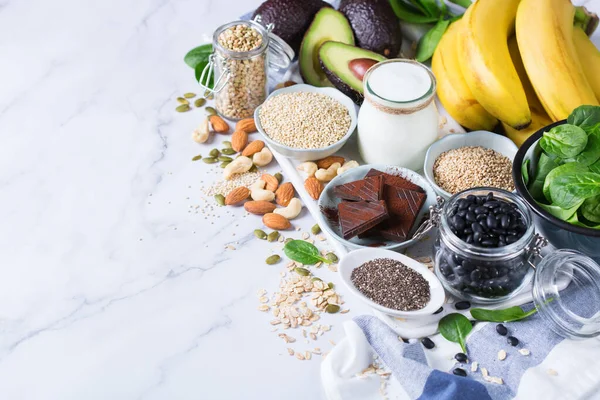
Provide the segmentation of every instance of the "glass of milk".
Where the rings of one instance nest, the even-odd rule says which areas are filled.
[[[436,81],[432,72],[422,64],[412,60],[400,59],[391,59],[374,65],[365,74],[363,79],[364,91],[364,101],[358,115],[358,141],[360,154],[365,162],[398,166],[417,171],[422,169],[427,148],[438,138],[438,112],[433,100],[436,90]]]

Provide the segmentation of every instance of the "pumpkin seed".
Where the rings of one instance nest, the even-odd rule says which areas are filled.
[[[274,176],[280,184],[282,182],[283,178],[282,174],[280,173],[276,173]]]
[[[231,149],[232,147],[232,143],[229,141],[223,141],[222,144],[224,147],[224,148],[228,148]]]
[[[189,101],[182,97],[178,97],[177,100],[180,104],[189,105]]]
[[[326,312],[331,314],[336,313],[340,311],[340,306],[335,304],[328,304],[325,309]]]
[[[215,115],[217,114],[216,110],[212,107],[206,107],[205,109],[209,115]]]
[[[195,100],[194,105],[199,108],[200,107],[204,106],[206,103],[206,99],[202,98],[200,98]]]
[[[188,99],[196,97],[196,94],[191,92],[188,92],[183,95],[184,98]]]
[[[325,257],[327,260],[333,263],[338,262],[339,259],[338,258],[334,253],[330,252],[331,253],[327,253]]]
[[[318,224],[315,224],[311,229],[312,234],[316,235],[320,233],[321,232],[321,228],[320,227]]]
[[[218,157],[220,155],[220,151],[217,149],[216,148],[212,149],[209,153],[210,157]]]
[[[230,162],[234,160],[230,157],[224,156],[220,156],[219,155],[218,160],[224,162]]]
[[[286,244],[292,241],[293,240],[295,240],[291,238],[287,238],[287,240],[286,238],[284,244]]]
[[[321,281],[323,280],[317,277],[312,277],[311,280],[313,282],[317,281]]]
[[[220,165],[221,168],[224,168],[232,162],[230,161],[223,161]]]
[[[193,157],[192,160],[193,161],[197,161],[202,159],[202,156],[201,155],[197,155]]]
[[[214,197],[216,201],[219,205],[224,206],[225,204],[225,198],[224,196],[220,194],[216,194]]]
[[[331,282],[329,282],[328,285],[329,289],[334,289],[335,285]]]
[[[310,271],[307,269],[299,267],[294,268],[294,270],[297,274],[298,274],[302,276],[306,276],[310,275]]]
[[[267,237],[267,239],[269,242],[273,242],[277,240],[278,239],[280,235],[278,231],[274,231],[270,233],[269,233]]]
[[[219,161],[216,158],[212,157],[206,157],[202,159],[202,161],[208,164],[213,164]]]
[[[275,255],[270,256],[265,260],[266,264],[271,265],[275,264],[279,262],[281,258],[280,256],[275,254]]]
[[[255,231],[254,229],[254,234],[258,239],[265,240],[267,237],[267,235],[263,230],[257,229]]]
[[[258,171],[258,167],[257,166],[253,164],[251,168],[247,171],[250,172],[254,172]]]
[[[188,104],[183,104],[179,106],[176,109],[177,112],[186,112],[190,110],[191,109]]]
[[[230,148],[225,148],[221,150],[221,153],[227,155],[232,155],[236,154],[235,150],[234,150]]]
[[[207,96],[205,97],[209,100],[213,100],[214,98],[214,93],[211,93]]]

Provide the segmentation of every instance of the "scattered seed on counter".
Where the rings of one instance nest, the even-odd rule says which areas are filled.
[[[514,191],[514,183],[512,177],[512,163],[509,158],[493,150],[478,146],[466,146],[444,152],[435,160],[433,168],[434,180],[441,188],[452,194],[475,187],[492,187],[504,189],[508,191]]]
[[[473,362],[471,365],[471,370],[472,372],[476,372],[478,368],[478,362]]]
[[[434,311],[434,315],[437,314],[441,313],[443,310],[443,306],[441,307],[437,310],[436,311],[435,313]]]
[[[530,351],[527,349],[524,348],[519,350],[519,353],[524,356],[528,356],[530,355]]]
[[[458,362],[463,363],[467,363],[468,359],[467,355],[463,353],[457,353],[454,357]]]
[[[428,281],[420,274],[396,260],[384,258],[380,258],[369,261],[354,269],[351,274],[351,280],[355,287],[368,298],[382,306],[401,311],[419,310],[426,306],[430,299],[430,289]]]
[[[429,338],[427,337],[425,337],[421,339],[421,342],[424,347],[428,349],[432,349],[435,347],[435,343]]]
[[[496,331],[499,335],[506,336],[508,332],[508,329],[502,324],[497,324],[496,327]]]
[[[504,350],[500,350],[497,355],[498,360],[502,361],[506,359],[507,355],[506,351]]]
[[[460,368],[456,368],[453,370],[453,374],[458,376],[465,377],[467,376],[467,372],[464,369]]]
[[[517,346],[519,344],[519,340],[516,337],[512,336],[508,336],[507,339],[508,344],[510,344],[512,346]]]
[[[559,373],[555,370],[550,368],[550,369],[547,370],[547,373],[552,376],[557,376],[558,374]]]
[[[471,305],[469,301],[461,301],[454,304],[455,309],[460,310],[465,310],[471,307]]]

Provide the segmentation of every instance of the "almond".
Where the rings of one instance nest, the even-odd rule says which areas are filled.
[[[243,156],[249,157],[256,153],[260,152],[263,148],[264,148],[265,144],[263,141],[259,140],[255,140],[246,146],[242,153]]]
[[[277,205],[278,204],[281,206],[287,207],[289,203],[294,196],[294,186],[289,182],[281,184],[278,188],[275,193]]]
[[[337,162],[343,165],[345,160],[343,157],[337,156],[329,156],[325,158],[317,161],[316,162],[318,168],[328,169],[331,165]]]
[[[225,200],[225,204],[228,205],[233,205],[241,202],[248,198],[250,194],[250,190],[246,187],[241,186],[232,190],[226,197]]]
[[[208,118],[211,124],[214,131],[218,133],[228,133],[229,131],[229,126],[227,122],[224,119],[217,115],[212,115]]]
[[[289,229],[291,226],[290,222],[284,217],[278,214],[272,213],[268,213],[263,216],[263,221],[264,225],[271,229],[282,230]]]
[[[233,134],[231,140],[232,148],[237,152],[242,152],[246,147],[248,143],[248,135],[245,131],[241,130],[236,130]]]
[[[263,215],[268,213],[272,213],[276,207],[276,204],[266,201],[249,201],[244,203],[244,207],[247,212],[258,215]]]
[[[257,131],[257,130],[254,119],[252,118],[247,118],[239,121],[236,125],[236,130],[241,130],[249,134]]]
[[[279,183],[277,179],[273,176],[269,174],[263,174],[260,179],[264,181],[266,183],[265,188],[267,190],[274,192],[276,191],[279,185]]]
[[[304,186],[309,195],[315,200],[318,200],[321,193],[323,189],[322,183],[319,180],[314,177],[310,177],[305,180]]]

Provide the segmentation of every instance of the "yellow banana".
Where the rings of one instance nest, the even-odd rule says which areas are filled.
[[[462,59],[461,66],[464,78],[477,100],[489,113],[516,129],[523,129],[531,123],[531,115],[524,90],[510,58],[507,43],[508,38],[514,31],[515,17],[520,0],[478,0],[469,7],[463,17],[463,38],[457,42]]]
[[[573,29],[573,39],[577,55],[581,63],[583,71],[589,84],[595,95],[597,100],[600,101],[600,51],[591,41],[582,28],[575,26]]]
[[[521,130],[516,130],[503,122],[503,126],[506,134],[519,148],[527,138],[537,131],[553,122],[547,114],[538,98],[528,77],[519,52],[516,36],[512,36],[508,42],[508,46],[512,61],[516,71],[523,86],[530,109],[531,113],[532,121],[528,127]]]
[[[432,69],[437,81],[437,94],[441,103],[449,114],[461,125],[472,130],[492,130],[499,121],[486,111],[476,100],[463,77],[460,67],[461,60],[458,54],[457,42],[462,34],[461,19],[451,24],[439,43],[432,58]]]
[[[518,45],[525,68],[537,95],[548,114],[554,120],[566,119],[573,109],[583,104],[598,105],[598,101],[587,80],[576,52],[573,40],[573,21],[575,8],[569,0],[522,0],[518,8],[516,20],[516,29]]]

